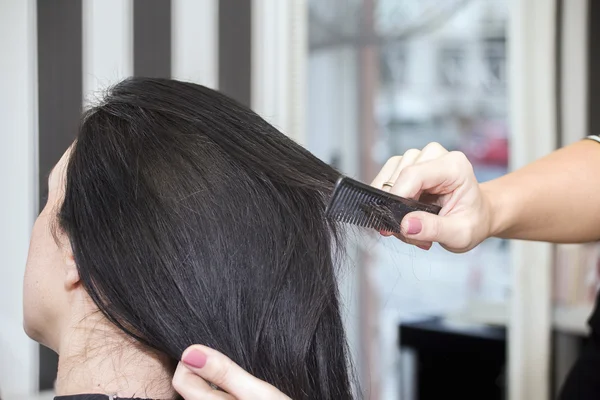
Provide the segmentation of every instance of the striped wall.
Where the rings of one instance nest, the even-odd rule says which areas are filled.
[[[40,348],[26,337],[21,328],[22,277],[27,254],[30,231],[47,188],[46,178],[50,170],[75,137],[81,112],[108,86],[128,76],[172,77],[197,82],[221,90],[249,106],[251,99],[251,2],[202,0],[0,0],[0,156],[0,180],[4,189],[0,202],[0,253],[4,256],[0,284],[0,397],[27,398],[28,394],[52,387],[56,370],[56,356],[49,350]]]
[[[2,257],[0,288],[0,398],[29,398],[29,394],[52,387],[56,370],[56,356],[28,339],[22,330],[22,280],[28,248],[30,231],[46,191],[48,173],[75,137],[81,112],[98,98],[105,88],[128,76],[170,77],[199,83],[217,89],[253,108],[285,133],[302,142],[306,56],[306,0],[125,0],[0,0],[0,180],[3,191],[0,197],[0,253]]]
[[[29,398],[33,392],[52,387],[56,370],[56,355],[28,339],[22,330],[22,280],[28,248],[30,231],[46,191],[48,173],[75,137],[81,112],[96,100],[105,88],[128,76],[170,77],[199,83],[217,89],[250,106],[283,131],[302,142],[306,56],[306,0],[125,0],[0,0],[0,180],[3,190],[0,196],[0,253],[2,257],[0,288],[0,398]]]
[[[194,75],[194,67],[204,64],[216,65],[215,52],[202,52],[202,48],[215,46],[204,42],[208,39],[213,41],[219,36],[215,33],[206,37],[199,35],[190,40],[191,34],[184,30],[194,26],[192,21],[179,27],[178,19],[190,15],[200,15],[205,11],[190,1],[161,0],[37,0],[39,99],[39,170],[40,194],[44,197],[47,173],[75,137],[81,111],[101,95],[104,88],[128,76],[172,77],[173,47],[178,49],[176,65],[182,70],[188,69],[193,80],[215,83],[215,76],[201,76],[200,73],[216,73],[216,68],[205,69]],[[52,388],[55,376],[57,359],[53,351],[40,347],[39,385],[42,390]],[[245,90],[243,76],[250,74],[243,70],[232,69],[221,74],[223,79],[227,79],[229,74],[236,78],[229,80],[234,83],[228,88],[233,94],[244,93],[238,86]],[[235,54],[246,54],[249,63],[249,48]],[[250,20],[249,15],[241,15],[236,18]],[[181,39],[183,43],[174,43],[173,37]],[[188,59],[198,65],[186,66]],[[210,2],[204,0],[204,5],[210,7]],[[212,19],[220,14],[212,13]],[[212,23],[213,29],[220,24]]]

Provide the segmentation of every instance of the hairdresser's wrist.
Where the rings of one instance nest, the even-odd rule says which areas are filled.
[[[504,237],[514,223],[510,222],[514,219],[512,215],[513,208],[510,204],[510,196],[506,196],[506,191],[499,187],[498,180],[493,180],[488,182],[480,184],[480,187],[483,199],[483,217],[481,222],[486,228],[486,239],[490,237]]]

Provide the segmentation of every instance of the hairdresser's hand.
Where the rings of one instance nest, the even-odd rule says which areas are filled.
[[[445,248],[454,252],[464,252],[470,250],[490,235],[491,215],[489,201],[481,190],[474,174],[472,166],[463,153],[457,152],[449,152],[437,143],[430,143],[421,150],[411,149],[402,156],[393,157],[388,160],[373,182],[373,186],[406,198],[419,199],[443,206],[439,216],[423,212],[416,212],[408,214],[401,223],[401,234],[397,235],[401,240],[426,250],[430,248],[433,242],[438,242]],[[382,232],[388,237],[390,233]]]
[[[192,345],[182,354],[182,360],[178,365],[173,378],[173,387],[187,400],[291,400],[287,396],[271,385],[252,376],[220,352],[201,345]],[[210,383],[222,389],[217,391],[211,387]]]

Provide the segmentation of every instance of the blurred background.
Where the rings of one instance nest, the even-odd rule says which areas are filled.
[[[599,102],[600,52],[592,46],[600,33],[593,23],[600,18],[600,4],[591,0],[29,0],[0,0],[0,188],[0,252],[2,256],[0,287],[0,392],[4,398],[31,399],[52,388],[56,370],[56,355],[30,341],[21,330],[21,287],[30,231],[44,195],[47,173],[75,137],[80,112],[107,86],[129,76],[171,77],[195,82],[218,89],[249,106],[322,159],[351,176],[369,183],[388,158],[433,141],[468,154],[480,182],[498,177],[558,147],[599,131],[600,121],[592,110]],[[349,339],[364,398],[376,400],[421,400],[449,396],[467,399],[552,399],[585,340],[586,324],[599,283],[600,249],[596,244],[556,246],[491,239],[467,254],[453,255],[436,246],[427,253],[395,240],[366,235],[350,242],[348,261],[340,280]]]

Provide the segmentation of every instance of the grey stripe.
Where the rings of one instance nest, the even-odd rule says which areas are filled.
[[[81,0],[37,0],[38,47],[39,155],[39,192],[42,198],[47,194],[47,177],[50,170],[75,138],[81,113],[82,103],[82,6]],[[53,388],[57,365],[57,358],[54,352],[41,345],[40,354],[39,386],[41,390]],[[45,205],[40,200],[40,209]]]
[[[556,148],[559,148],[563,146],[563,109],[561,100],[563,95],[562,86],[563,77],[562,64],[563,42],[562,38],[564,26],[563,16],[564,0],[557,0],[556,3],[555,24],[556,28],[555,33],[555,63],[556,67],[555,78],[555,88],[556,96],[555,100],[556,118]]]
[[[133,39],[134,55],[133,59],[134,71],[134,76],[158,77],[167,78],[171,78],[171,0],[134,0],[133,7]]]
[[[600,132],[600,115],[597,111],[600,106],[600,46],[597,45],[600,40],[600,24],[596,23],[600,20],[600,1],[588,1],[588,69],[587,67],[588,75],[588,113],[588,127],[587,125],[588,132]]]
[[[219,90],[247,106],[251,106],[251,15],[252,1],[246,0],[219,0],[219,48]]]

